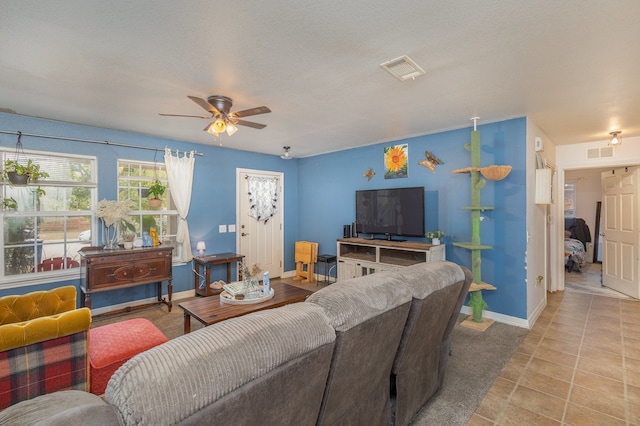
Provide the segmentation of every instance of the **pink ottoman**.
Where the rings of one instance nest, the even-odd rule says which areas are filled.
[[[116,370],[128,360],[137,354],[168,341],[167,337],[147,319],[133,319],[90,329],[89,351],[90,355],[90,392],[97,395],[104,394],[108,381]]]

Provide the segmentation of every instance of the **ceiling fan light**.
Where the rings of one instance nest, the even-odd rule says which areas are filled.
[[[229,136],[231,136],[239,129],[230,121],[228,121],[226,127],[226,131]]]
[[[219,134],[225,131],[227,127],[227,125],[224,119],[220,117],[219,117],[215,119],[215,120],[212,127],[213,127],[215,133]]]

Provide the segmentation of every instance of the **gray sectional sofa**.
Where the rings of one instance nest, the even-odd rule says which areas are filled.
[[[81,391],[57,392],[21,402],[0,412],[0,424],[43,425],[93,424],[100,425],[197,425],[207,424],[234,425],[390,425],[406,425],[442,385],[449,349],[449,337],[471,282],[471,272],[450,262],[433,262],[338,282],[316,292],[306,301],[225,321],[172,340],[138,355],[123,365],[110,380],[103,399]],[[396,408],[392,413],[392,399]]]

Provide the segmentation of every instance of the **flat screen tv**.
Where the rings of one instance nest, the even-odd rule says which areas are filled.
[[[384,235],[389,240],[394,236],[404,236],[425,237],[424,187],[409,187],[407,188],[398,188],[356,191],[356,233],[361,234],[366,234],[374,238]]]

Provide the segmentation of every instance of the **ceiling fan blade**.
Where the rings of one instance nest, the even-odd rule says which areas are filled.
[[[159,113],[159,115],[164,116],[186,117],[200,118],[205,119],[209,119],[212,117],[208,116],[189,115],[175,114],[171,114]]]
[[[261,114],[268,113],[272,111],[266,106],[260,106],[262,107],[257,107],[240,111],[236,111],[231,113],[234,117],[244,117]]]
[[[220,114],[220,111],[208,102],[205,100],[201,98],[193,96],[188,96],[189,100],[190,99],[212,114],[217,115],[215,114]]]
[[[257,129],[262,129],[266,127],[266,125],[258,123],[246,121],[244,120],[235,119],[233,120],[232,120],[234,124],[250,127]]]

